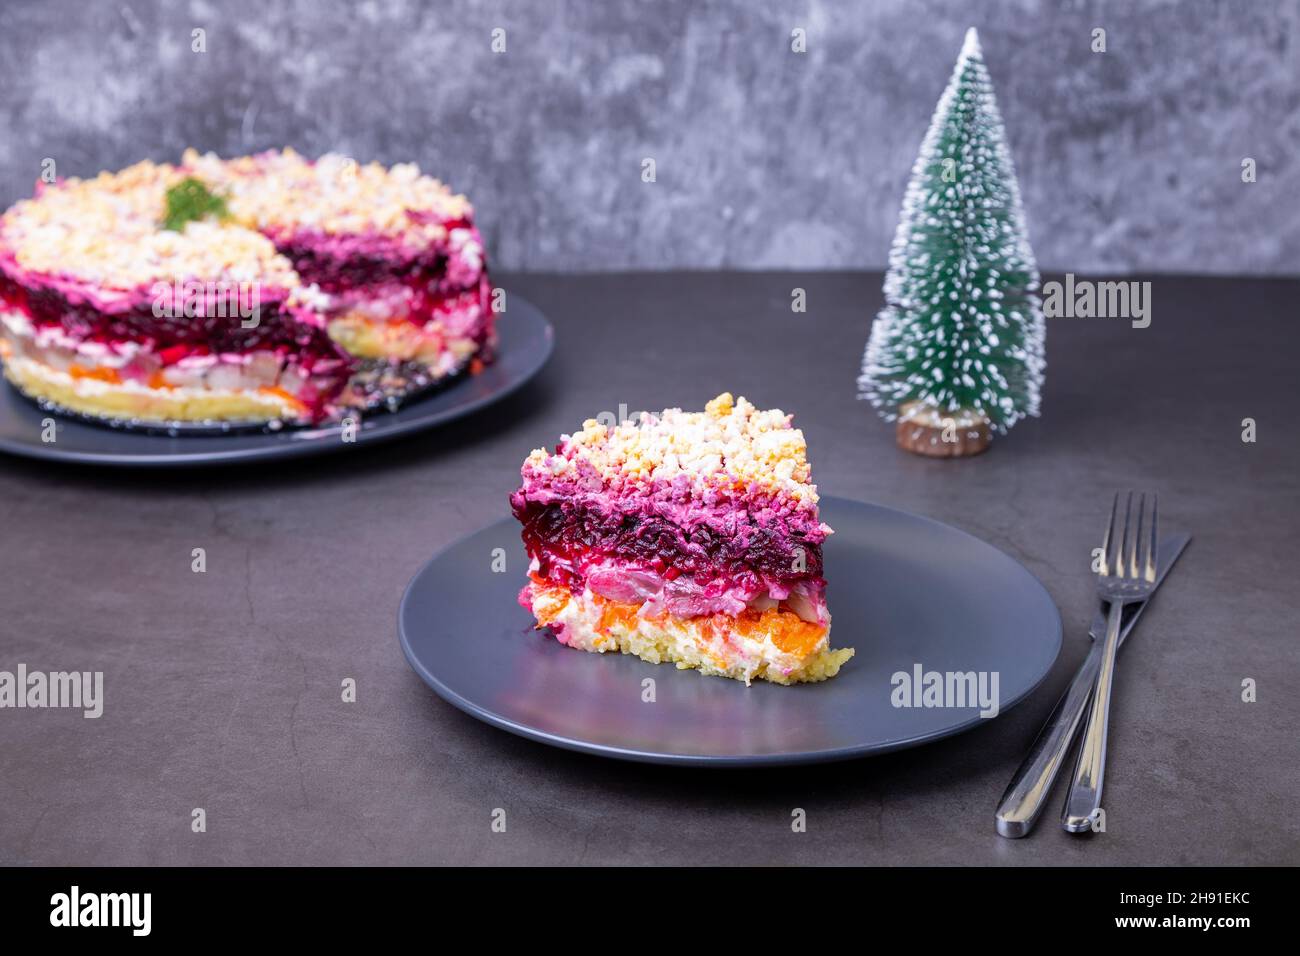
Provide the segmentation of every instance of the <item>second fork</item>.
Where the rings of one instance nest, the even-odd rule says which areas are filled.
[[[1129,492],[1125,503],[1123,527],[1119,526],[1119,493],[1115,495],[1110,518],[1104,538],[1102,562],[1098,576],[1098,593],[1109,605],[1106,634],[1102,649],[1101,669],[1094,687],[1089,716],[1062,818],[1062,827],[1070,832],[1080,833],[1092,830],[1100,808],[1106,757],[1110,706],[1123,609],[1126,604],[1147,600],[1153,590],[1156,579],[1156,550],[1158,527],[1156,495],[1151,495],[1149,517],[1146,494],[1138,496],[1136,522],[1133,514],[1134,494]]]

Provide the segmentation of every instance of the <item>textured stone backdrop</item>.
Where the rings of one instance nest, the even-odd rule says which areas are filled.
[[[310,155],[336,149],[366,160],[412,160],[472,196],[496,262],[514,269],[581,270],[677,267],[880,267],[885,261],[909,167],[969,25],[978,25],[1019,168],[1034,249],[1047,270],[1300,273],[1300,6],[1294,0],[1078,3],[1037,0],[978,5],[957,0],[635,2],[346,2],[331,0],[148,3],[144,0],[3,2],[0,15],[0,206],[29,194],[44,157],[55,158],[59,174],[90,174],[143,158],[174,159],[187,144],[228,155],[288,144]],[[1107,53],[1090,52],[1092,28],[1107,29]],[[1258,183],[1242,184],[1241,161],[1257,160]],[[808,53],[790,52],[795,27],[807,30]],[[656,159],[658,182],[640,181],[644,157]],[[205,29],[207,52],[191,52],[191,30]],[[495,27],[506,29],[506,53],[489,49]]]

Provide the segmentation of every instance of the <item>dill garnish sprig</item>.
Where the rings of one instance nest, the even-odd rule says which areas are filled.
[[[166,212],[162,224],[164,229],[181,232],[188,222],[200,220],[211,216],[221,220],[229,218],[229,212],[225,199],[212,191],[200,179],[188,177],[170,187],[166,193]]]

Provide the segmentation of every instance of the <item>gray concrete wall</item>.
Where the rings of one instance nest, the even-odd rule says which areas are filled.
[[[1034,249],[1045,269],[1300,274],[1300,5],[1293,0],[1077,3],[1030,1],[978,4],[954,0],[634,2],[295,2],[4,1],[0,17],[0,206],[29,194],[43,158],[54,158],[61,174],[90,174],[145,158],[174,159],[186,145],[232,154],[289,144],[309,154],[338,149],[364,160],[413,160],[472,196],[497,263],[513,269],[590,270],[661,268],[878,267],[885,262],[907,173],[968,25],[979,26],[1019,169]],[[791,53],[790,32],[807,30],[807,54]],[[1089,50],[1094,27],[1107,30],[1107,53]],[[1240,181],[1245,156],[1257,160],[1258,182]],[[657,183],[640,179],[645,157],[657,161]],[[506,29],[506,53],[489,48],[495,27]],[[194,28],[206,30],[206,53],[191,51]]]

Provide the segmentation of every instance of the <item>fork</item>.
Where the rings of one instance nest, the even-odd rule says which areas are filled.
[[[1090,831],[1101,805],[1113,680],[1124,606],[1150,598],[1156,581],[1156,548],[1158,528],[1157,497],[1151,494],[1150,513],[1146,515],[1147,495],[1138,496],[1136,522],[1133,515],[1134,495],[1130,490],[1125,501],[1123,527],[1119,528],[1120,494],[1116,493],[1104,538],[1102,560],[1098,576],[1098,595],[1108,606],[1106,634],[1102,649],[1101,668],[1093,691],[1089,716],[1062,818],[1062,826],[1067,831],[1077,833]]]

